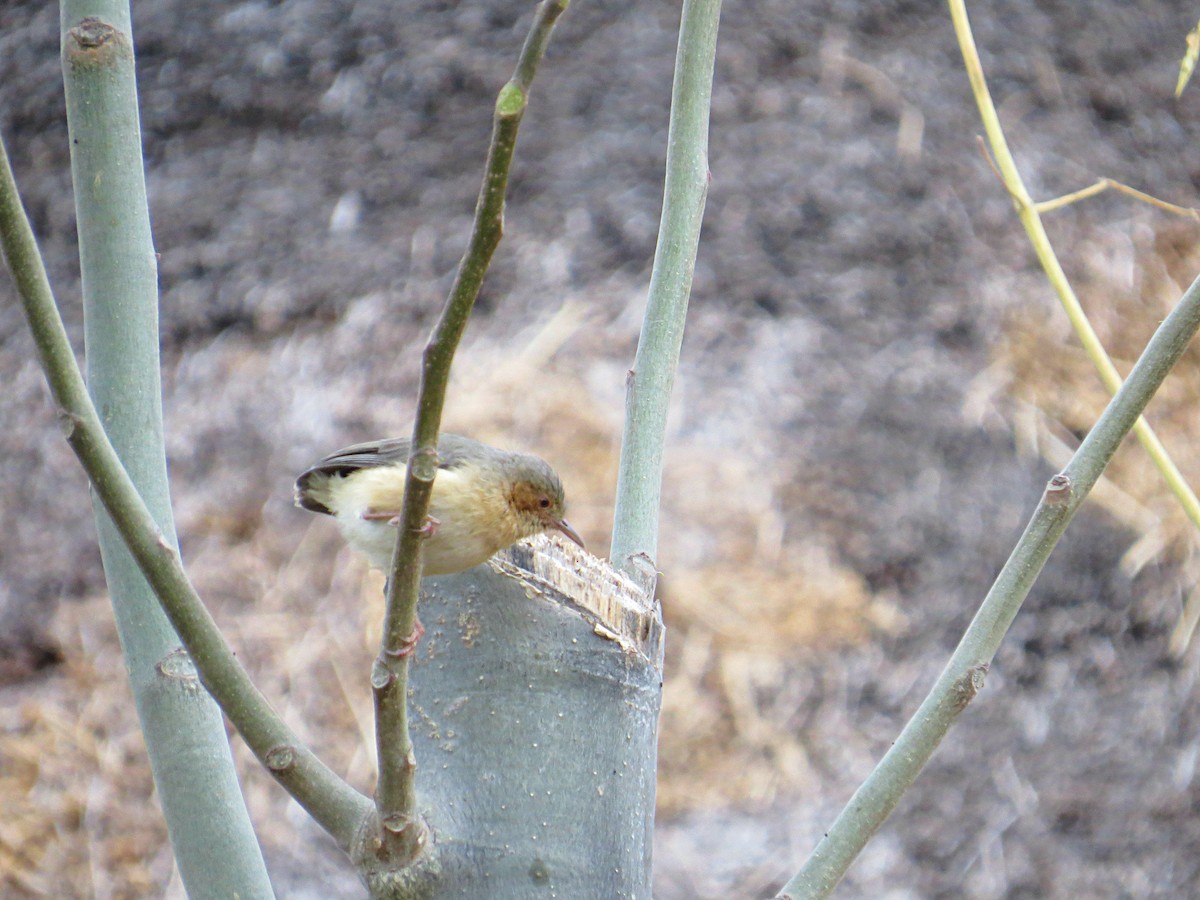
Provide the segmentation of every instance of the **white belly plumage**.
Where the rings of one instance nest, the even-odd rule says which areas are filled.
[[[439,520],[436,537],[425,542],[423,557],[423,575],[436,575],[459,571],[483,563],[500,548],[492,542],[486,541],[479,534],[455,528],[453,522],[444,520],[432,512],[433,517]],[[347,542],[367,556],[372,566],[386,573],[390,572],[393,552],[397,541],[398,528],[383,521],[362,519],[361,514],[342,513],[337,516],[338,525]]]

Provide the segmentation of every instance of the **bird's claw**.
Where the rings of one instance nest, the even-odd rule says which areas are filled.
[[[401,513],[395,511],[389,510],[368,509],[359,515],[365,521],[386,521],[390,525],[395,525],[399,523]]]
[[[366,521],[386,521],[387,525],[395,527],[401,523],[402,513],[389,510],[383,510],[369,509],[361,514],[361,518]],[[426,537],[432,537],[437,531],[441,523],[437,518],[427,514],[424,524],[415,530]]]

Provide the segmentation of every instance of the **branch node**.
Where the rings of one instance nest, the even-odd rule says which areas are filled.
[[[1050,479],[1044,493],[1044,501],[1049,506],[1059,507],[1068,504],[1073,497],[1073,485],[1070,477],[1064,473],[1058,473]]]
[[[409,829],[414,827],[416,824],[411,818],[401,813],[397,813],[385,817],[382,821],[383,828],[392,834],[399,835],[406,833]]]
[[[111,69],[132,55],[132,48],[128,37],[110,24],[95,17],[87,17],[66,33],[70,42],[64,42],[65,58],[74,71],[89,69]]]
[[[81,416],[68,410],[60,408],[57,412],[57,417],[60,429],[65,439],[70,442],[78,430],[82,430],[85,424]]]
[[[413,478],[425,484],[430,484],[435,480],[438,467],[438,454],[436,448],[420,448],[413,453],[410,459],[410,468]]]
[[[395,679],[395,675],[381,659],[376,658],[372,666],[370,681],[373,689],[377,691],[381,691],[387,688]]]
[[[382,839],[376,839],[376,856],[381,859],[389,858],[394,862],[402,863],[406,867],[412,866],[425,852],[429,837],[429,830],[419,817],[397,812],[381,818]]]
[[[508,81],[499,93],[496,104],[496,116],[501,119],[511,119],[520,116],[526,107],[528,99],[526,92],[518,85],[512,81]]]
[[[956,681],[954,685],[954,697],[956,708],[960,711],[968,705],[983,688],[990,665],[986,663],[980,663],[969,667]]]
[[[94,49],[100,47],[117,36],[118,32],[114,27],[94,16],[83,18],[78,25],[70,29],[68,33],[72,40],[82,48],[87,49]]]
[[[291,770],[296,764],[296,749],[290,745],[280,745],[270,749],[264,757],[264,763],[273,773],[280,774]]]
[[[177,647],[161,659],[156,666],[157,671],[164,677],[194,682],[198,682],[198,674],[191,657],[183,647]]]

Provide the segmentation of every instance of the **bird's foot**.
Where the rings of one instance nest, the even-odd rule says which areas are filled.
[[[361,513],[361,518],[366,521],[386,521],[390,525],[398,525],[401,513],[399,511],[370,508]]]
[[[411,655],[415,650],[420,640],[425,635],[425,629],[418,616],[414,622],[414,626],[412,632],[405,638],[401,642],[399,647],[394,650],[389,649],[385,651],[388,655],[394,658],[402,658]]]
[[[361,513],[361,518],[365,521],[386,521],[388,525],[394,527],[399,525],[403,514],[398,511],[377,509],[371,508]],[[437,518],[427,514],[424,524],[415,530],[426,537],[432,537],[437,531],[441,523]]]

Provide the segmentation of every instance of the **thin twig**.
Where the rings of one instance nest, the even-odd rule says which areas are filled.
[[[1168,213],[1200,221],[1200,210],[1173,204],[1110,178],[1100,178],[1094,184],[1062,196],[1034,204],[1034,208],[1037,213],[1053,211],[1097,195],[1111,189],[1124,194]]]
[[[1082,200],[1098,195],[1109,188],[1102,179],[1096,183],[1087,187],[1050,200],[1037,202],[1034,207],[1039,214],[1052,211],[1075,203]]]
[[[1004,177],[989,150],[986,142],[982,135],[976,135],[977,146],[983,158],[1001,186],[1007,191],[1009,189]]]
[[[781,898],[821,898],[832,892],[864,845],[882,825],[923,768],[957,718],[980,689],[996,651],[1059,538],[1129,430],[1200,327],[1200,281],[1198,277],[1154,335],[1128,377],[1063,471],[1051,479],[1031,520],[934,687],[870,776],[864,781],[804,865],[777,896]]]
[[[166,541],[104,432],[67,337],[29,222],[21,205],[6,150],[0,142],[0,239],[67,439],[102,502],[191,657],[201,680],[251,749],[286,791],[346,850],[371,809],[370,801],[352,788],[314,756],[272,708],[238,662],[184,571],[177,551]]]
[[[437,462],[437,441],[451,364],[494,252],[502,237],[506,188],[518,131],[533,79],[557,19],[567,6],[569,0],[545,0],[539,5],[513,75],[498,94],[484,178],[477,202],[472,233],[441,315],[425,348],[400,526],[388,590],[381,648],[372,672],[376,719],[376,739],[379,767],[375,802],[382,826],[380,853],[401,862],[417,858],[426,834],[416,810],[415,774],[416,766],[408,730],[407,695],[409,654],[402,652],[417,623],[416,609],[421,571],[422,526],[427,516]]]

